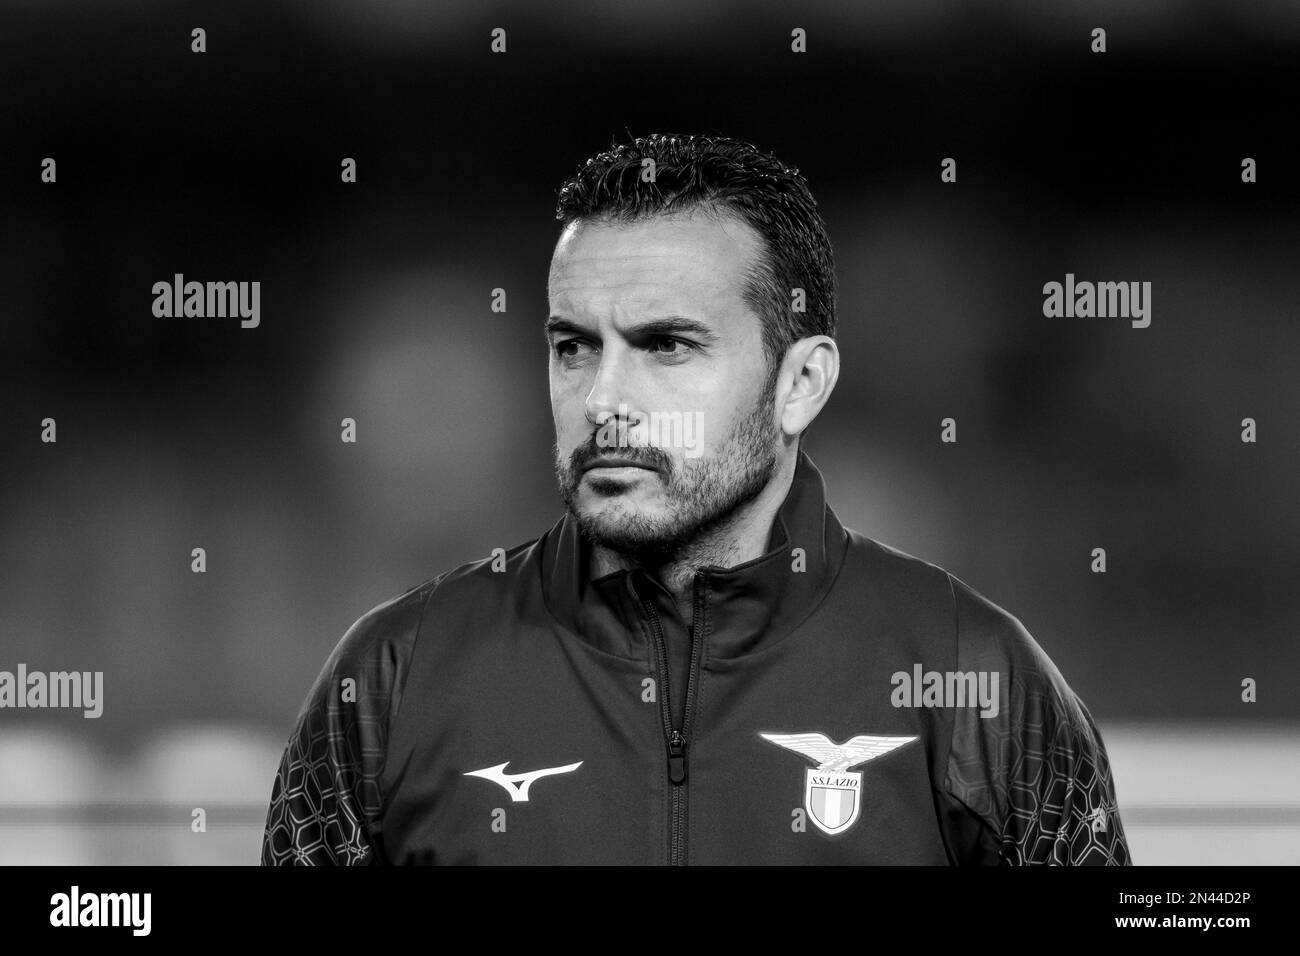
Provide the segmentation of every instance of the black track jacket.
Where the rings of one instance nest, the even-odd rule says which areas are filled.
[[[1089,711],[1017,619],[944,570],[844,528],[827,505],[822,475],[803,453],[762,557],[733,568],[696,573],[691,620],[683,620],[667,590],[646,573],[619,571],[591,581],[587,574],[589,547],[569,514],[526,546],[442,574],[369,611],[340,640],[308,695],[274,781],[262,847],[263,864],[1128,864],[1129,856],[1103,742]]]

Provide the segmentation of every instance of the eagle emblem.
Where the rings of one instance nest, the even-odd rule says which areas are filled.
[[[822,831],[832,835],[844,832],[856,822],[860,814],[862,773],[851,769],[888,753],[918,738],[914,736],[887,736],[857,735],[838,745],[824,734],[814,732],[789,734],[759,733],[763,739],[796,752],[813,761],[817,766],[806,770],[804,794],[804,803],[807,814]]]

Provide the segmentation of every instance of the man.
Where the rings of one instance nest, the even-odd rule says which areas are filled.
[[[693,863],[1124,864],[1129,859],[1103,743],[1091,716],[1019,621],[946,571],[844,528],[826,503],[823,479],[801,447],[801,438],[830,398],[839,374],[832,253],[816,204],[799,172],[733,138],[655,135],[589,159],[560,190],[556,216],[564,223],[550,266],[549,371],[558,482],[568,513],[535,541],[438,576],[363,615],[338,644],[308,697],[274,783],[262,854],[263,863]]]

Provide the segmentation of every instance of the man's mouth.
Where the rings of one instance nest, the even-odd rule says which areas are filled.
[[[606,455],[595,458],[583,465],[582,469],[583,473],[599,469],[637,469],[649,471],[658,471],[656,467],[647,463],[626,457]]]

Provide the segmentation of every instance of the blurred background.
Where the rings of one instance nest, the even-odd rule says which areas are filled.
[[[556,187],[590,155],[631,134],[708,131],[747,138],[803,170],[822,207],[837,255],[843,373],[834,400],[807,440],[840,519],[858,531],[944,567],[1020,618],[1096,716],[1109,750],[1136,863],[1300,863],[1300,508],[1298,493],[1300,177],[1295,176],[1294,93],[1300,86],[1300,10],[1291,2],[818,2],[447,2],[0,2],[0,400],[0,669],[104,671],[104,713],[0,710],[0,863],[255,863],[274,770],[302,699],[334,644],[361,613],[441,571],[540,535],[561,513],[552,478],[543,323]],[[202,281],[261,281],[261,326],[242,330],[238,319],[154,318],[152,285],[177,273]],[[1044,318],[1042,286],[1070,272],[1080,279],[1152,282],[1152,321]],[[938,442],[942,418],[958,419],[958,444]],[[342,157],[357,159],[358,183],[340,183]],[[958,160],[957,184],[939,182],[942,158]],[[1106,548],[1108,573],[1090,573],[1092,548]],[[789,52],[792,28],[807,30],[807,54]],[[342,418],[357,420],[357,444],[339,441]],[[1242,158],[1257,160],[1259,182],[1241,183]],[[493,28],[507,29],[507,53],[489,52]],[[57,184],[40,182],[43,158],[57,159]],[[1258,421],[1258,443],[1239,440],[1244,417]],[[57,444],[39,441],[45,417],[57,419]],[[191,573],[192,548],[206,548],[207,573]],[[1090,52],[1094,27],[1107,30],[1107,53]],[[206,29],[207,53],[190,52],[193,28]],[[1240,700],[1245,677],[1258,680],[1258,702]],[[508,291],[507,313],[489,310],[496,287]],[[206,809],[207,833],[190,831],[194,807]]]

